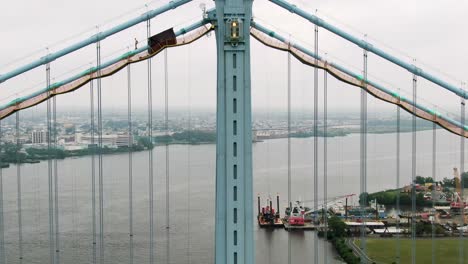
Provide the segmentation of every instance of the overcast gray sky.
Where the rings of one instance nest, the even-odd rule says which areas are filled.
[[[337,0],[289,0],[310,12],[315,12],[329,22],[359,37],[367,33],[369,41],[408,61],[417,58],[417,63],[422,68],[435,73],[443,79],[456,84],[466,79],[466,64],[468,60],[466,12],[468,8],[468,1],[450,0],[394,0],[390,1],[376,0],[341,1]],[[0,74],[46,54],[46,46],[51,52],[90,36],[97,31],[96,24],[101,30],[120,23],[145,11],[145,2],[151,8],[166,4],[166,0],[148,2],[144,0],[110,0],[94,1],[90,0],[72,1],[47,0],[43,1],[2,1],[0,21],[2,44],[0,51]],[[200,107],[214,109],[216,101],[216,57],[214,37],[204,37],[193,45],[169,50],[169,99],[171,108]],[[254,107],[264,109],[284,109],[286,102],[287,53],[269,49],[252,39],[252,91]],[[255,0],[254,5],[254,19],[313,49],[313,25],[265,0]],[[326,53],[330,61],[338,62],[356,71],[362,71],[362,50],[322,29],[319,34],[319,48],[322,56]],[[391,89],[409,93],[411,89],[411,74],[370,54],[369,61],[369,78],[383,83]],[[201,18],[200,4],[204,3],[208,8],[214,5],[214,1],[198,0],[171,11],[152,20],[153,34],[172,26],[181,27]],[[0,85],[0,104],[11,101],[16,94],[25,95],[44,86],[45,68],[42,67]],[[297,109],[311,108],[313,99],[313,70],[294,61],[292,66],[293,86],[293,107]],[[52,74],[56,81],[90,67],[95,61],[95,46],[93,45],[52,63]],[[134,37],[144,40],[146,26],[142,24],[103,41],[102,48],[103,61],[124,53],[128,46],[132,46]],[[330,107],[334,109],[359,109],[359,89],[330,79],[329,85]],[[104,107],[117,108],[126,106],[126,70],[103,81]],[[455,111],[460,99],[422,79],[419,83],[418,95],[430,104]],[[132,66],[134,106],[143,108],[146,104],[146,62]],[[153,60],[154,98],[155,107],[162,107],[164,94],[163,55]],[[59,107],[76,107],[88,105],[89,92],[86,86],[79,91],[58,98]],[[369,99],[369,108],[371,115],[379,111],[395,109],[374,99]],[[18,60],[28,55],[26,59]]]

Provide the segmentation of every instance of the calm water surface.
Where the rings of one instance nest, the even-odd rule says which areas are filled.
[[[155,200],[156,263],[213,263],[214,233],[215,144],[194,146],[175,145],[169,147],[170,157],[170,205],[169,210],[170,228],[166,230],[165,153],[164,147],[154,148],[155,187]],[[59,181],[60,233],[61,263],[90,263],[92,259],[91,172],[91,160],[89,156],[58,161]],[[128,206],[128,156],[124,154],[104,156],[104,211],[105,263],[129,263]],[[49,263],[49,258],[47,162],[21,166],[24,263]],[[287,139],[276,139],[254,144],[254,193],[261,195],[263,199],[280,194],[282,214],[287,203]],[[359,134],[328,139],[328,197],[359,192]],[[133,175],[134,179],[134,263],[147,263],[149,254],[148,223],[148,152],[134,153]],[[368,136],[368,192],[396,187],[396,134],[381,134]],[[313,138],[305,139],[292,139],[292,199],[310,200],[314,197],[313,174]],[[12,166],[8,169],[3,169],[4,191],[5,234],[8,263],[18,263],[18,231],[16,166]],[[259,229],[255,225],[256,263],[287,263],[288,253],[288,233],[282,229],[274,231]],[[459,165],[459,138],[438,129],[437,158],[437,171],[436,178],[451,177],[452,168]],[[292,232],[290,236],[292,247],[292,263],[309,263],[313,260],[314,238],[313,232]],[[432,131],[418,132],[417,174],[431,177],[432,149]],[[408,184],[411,178],[411,133],[402,135],[401,166],[401,185]],[[324,249],[329,250],[329,263],[337,263],[330,245],[319,240],[320,258],[323,263]],[[319,156],[319,197],[323,197],[323,156]],[[323,148],[323,139],[319,139],[320,147]]]

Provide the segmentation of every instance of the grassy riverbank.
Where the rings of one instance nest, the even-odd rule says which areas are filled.
[[[397,263],[396,257],[397,247],[396,238],[390,239],[367,239],[366,244],[367,250],[367,254],[371,259],[377,263]],[[459,248],[460,242],[458,238],[446,238],[442,239],[434,239],[435,247],[435,263],[459,263]],[[432,240],[429,238],[416,239],[416,241],[416,263],[432,263]],[[401,251],[400,258],[400,263],[411,263],[411,239],[400,239],[400,247]],[[463,263],[468,264],[468,241],[464,241],[464,250],[465,254]],[[360,245],[360,241],[356,241],[356,245]]]

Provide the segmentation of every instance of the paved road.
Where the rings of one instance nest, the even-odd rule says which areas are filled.
[[[356,256],[362,258],[360,259],[365,261],[362,263],[367,263],[371,264],[372,263],[377,263],[373,261],[354,243],[354,238],[348,238],[345,240],[347,244],[353,251],[353,252]]]

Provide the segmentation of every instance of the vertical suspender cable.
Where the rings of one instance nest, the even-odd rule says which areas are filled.
[[[19,249],[19,262],[22,263],[23,255],[22,233],[22,216],[21,195],[21,179],[20,158],[19,153],[20,149],[19,128],[19,112],[16,112],[16,154],[17,182],[17,202],[18,224],[18,235],[19,243],[18,241]]]
[[[287,74],[287,125],[288,132],[287,147],[287,165],[288,171],[287,169],[288,175],[288,204],[291,213],[293,209],[292,207],[291,194],[291,55],[292,54],[288,53],[288,61],[287,65],[288,69]],[[291,264],[292,255],[291,254],[291,235],[288,231],[288,264]]]
[[[94,102],[94,81],[90,81],[90,118],[91,122],[90,126],[91,146],[91,177],[92,199],[92,250],[93,254],[92,256],[93,264],[96,264],[97,260],[97,247],[96,216],[96,190],[95,167],[95,152],[96,148],[95,143],[95,118],[94,113],[95,115]]]
[[[400,130],[401,132],[400,127],[401,123],[400,119],[401,115],[401,110],[399,106],[397,104],[397,124],[396,147],[396,189],[399,190],[400,186]],[[398,216],[397,220],[396,225],[398,232],[397,230],[396,237],[396,263],[399,264],[400,262],[401,251],[400,238],[400,219]],[[400,213],[400,191],[397,191],[396,196],[396,213],[397,217]]]
[[[19,153],[21,146],[20,142],[19,127],[19,112],[16,112],[16,144],[17,150],[16,154],[17,168],[17,200],[18,220],[18,224],[19,230],[18,228],[19,248],[19,262],[22,263],[23,259],[23,239],[22,216],[22,202],[21,173],[20,162],[21,162]]]
[[[324,162],[324,190],[323,188],[324,196],[324,213],[323,211],[324,217],[324,236],[327,240],[327,233],[328,217],[327,213],[328,209],[327,203],[328,197],[327,199],[328,193],[328,159],[327,157],[328,153],[327,138],[328,106],[327,95],[328,97],[327,87],[327,83],[328,75],[327,71],[324,71],[324,118],[323,131],[324,141],[324,152],[323,156]],[[328,263],[328,248],[324,245],[324,263]]]
[[[41,223],[40,221],[41,217],[41,212],[43,212],[41,205],[41,201],[39,200],[40,194],[39,179],[40,181],[41,176],[38,175],[38,168],[34,166],[33,168],[32,166],[31,178],[29,182],[33,185],[34,185],[31,194],[32,199],[34,202],[34,210],[31,215],[29,219],[31,219],[34,225],[34,227],[30,226],[32,231],[33,227],[35,232],[40,233],[41,231],[40,227]],[[30,112],[30,116],[28,115],[31,120],[36,120],[35,113],[34,115],[35,110],[31,110]]]
[[[128,103],[128,158],[129,166],[128,175],[129,208],[129,244],[130,263],[132,264],[134,256],[133,225],[133,152],[133,145],[132,122],[132,111],[131,80],[131,65],[127,65],[127,69]]]
[[[54,149],[53,153],[55,154],[53,162],[54,168],[54,186],[55,204],[54,209],[55,217],[54,215],[55,227],[55,262],[56,264],[60,263],[60,255],[59,232],[59,212],[58,195],[59,191],[58,186],[58,177],[57,154],[57,124],[56,101],[56,96],[52,97],[53,109],[53,138],[54,142],[53,143]]]
[[[4,229],[4,212],[3,191],[3,173],[2,164],[3,166],[2,159],[2,139],[3,137],[1,127],[1,119],[0,121],[0,264],[5,264],[6,262],[5,250]]]
[[[463,227],[465,222],[464,207],[465,207],[464,192],[464,175],[465,149],[465,128],[464,130],[465,124],[465,99],[461,97],[461,123],[462,125],[460,141],[460,183],[461,187],[460,192],[460,199],[461,205],[460,209],[461,213],[460,218],[461,220],[460,227]],[[464,263],[464,246],[463,231],[461,228],[459,234],[460,239],[459,244],[459,262],[462,264]]]
[[[1,264],[5,264],[6,262],[5,248],[4,229],[4,211],[3,192],[3,173],[2,164],[3,166],[2,159],[2,140],[3,136],[1,128],[1,119],[0,122],[0,262]]]
[[[416,97],[417,87],[417,79],[416,75],[413,75],[413,105],[412,109],[413,113],[412,118],[412,189],[411,193],[412,197],[412,202],[411,225],[411,233],[412,237],[411,246],[411,250],[412,264],[416,264],[416,225],[415,221],[416,203],[416,190],[415,186],[416,172],[416,115],[415,117],[416,109],[416,103],[417,95]]]
[[[98,163],[99,197],[99,211],[100,215],[99,219],[100,229],[99,249],[100,257],[100,263],[103,264],[104,262],[104,220],[103,187],[103,170],[102,147],[102,135],[103,131],[102,122],[102,102],[101,79],[101,68],[100,70],[101,63],[101,59],[100,40],[97,43],[97,69],[97,93],[98,115]]]
[[[436,185],[435,187],[436,179],[436,130],[437,126],[435,122],[433,124],[432,156],[432,176],[433,180],[432,197],[432,207],[435,208],[436,190]],[[433,219],[431,222],[431,228],[432,226],[431,233],[432,239],[431,243],[432,249],[432,264],[435,264],[435,253],[436,249],[435,230],[435,210],[434,213]]]
[[[49,246],[50,262],[55,263],[54,253],[55,245],[54,239],[53,210],[53,180],[52,167],[51,144],[51,135],[52,131],[51,116],[51,104],[50,100],[47,100],[47,132],[46,136],[47,140],[48,158],[48,191],[49,207],[48,211],[49,215]],[[50,95],[50,64],[46,64],[46,78],[48,93],[48,98]]]
[[[361,117],[360,124],[361,128],[360,141],[360,193],[363,194],[367,192],[367,128],[367,65],[367,59],[368,57],[367,50],[364,50],[363,55],[364,62],[363,66],[363,77],[364,87],[361,91]],[[361,237],[361,250],[366,254],[366,225],[361,225],[360,233]],[[364,209],[367,205],[367,195],[363,195],[359,198],[362,198],[361,205],[362,214],[364,213]],[[361,258],[361,263],[365,262],[365,258]]]
[[[78,220],[77,222],[77,215],[79,219],[80,215],[81,214],[77,214],[78,206],[77,201],[77,174],[75,170],[70,169],[67,171],[71,171],[72,175],[72,193],[71,191],[72,199],[72,206],[71,215],[72,219],[71,223],[72,225],[71,244],[74,249],[78,248],[80,243],[77,238],[78,228],[77,226],[80,221]],[[78,255],[77,249],[72,252],[72,261],[70,262],[74,263],[78,262],[78,256],[82,256],[82,254]]]
[[[191,103],[191,73],[190,68],[191,70],[190,59],[191,53],[190,46],[188,46],[188,58],[189,62],[187,64],[188,76],[187,80],[188,80],[187,86],[188,92],[188,133],[187,156],[187,165],[188,163],[187,170],[187,208],[188,206],[187,215],[187,263],[190,264],[191,262],[191,228],[190,224],[191,220],[191,198],[190,200],[191,192],[191,150],[192,134],[192,130],[191,132],[192,127],[191,120],[192,122]]]
[[[37,201],[37,206],[35,206],[34,218],[35,228],[35,232],[39,233],[40,231],[41,233],[40,225],[41,213],[42,211],[41,202],[39,198],[40,197],[40,181],[41,177],[38,172],[38,168],[34,166],[32,174],[33,172],[34,191],[34,195],[33,197],[34,201]],[[31,111],[31,119],[35,121],[35,111]]]
[[[166,135],[165,152],[165,158],[166,166],[165,164],[166,171],[165,169],[166,175],[166,234],[167,238],[166,242],[167,242],[166,246],[167,256],[167,263],[170,263],[170,234],[169,227],[170,229],[169,214],[170,210],[169,209],[170,204],[169,183],[169,138],[168,115],[168,68],[167,47],[164,52],[165,76],[165,131]]]
[[[314,128],[313,126],[314,132],[314,222],[318,221],[317,220],[318,204],[318,68],[315,67],[314,70]],[[318,247],[318,237],[317,232],[314,232],[314,263],[317,264],[318,262],[318,254],[319,256]],[[318,26],[315,26],[314,35],[314,40],[315,44],[314,46],[315,50],[315,54],[318,54]],[[315,65],[319,64],[317,58],[315,58]]]
[[[148,82],[147,92],[148,96],[148,138],[150,143],[150,147],[148,151],[149,192],[149,235],[150,251],[149,249],[150,259],[150,264],[154,264],[154,215],[153,210],[154,210],[153,173],[153,136],[152,132],[153,126],[152,121],[153,123],[152,113],[153,115],[152,105],[153,101],[152,100],[152,59],[150,58],[147,60]],[[151,38],[151,23],[148,17],[147,24],[147,38]]]

